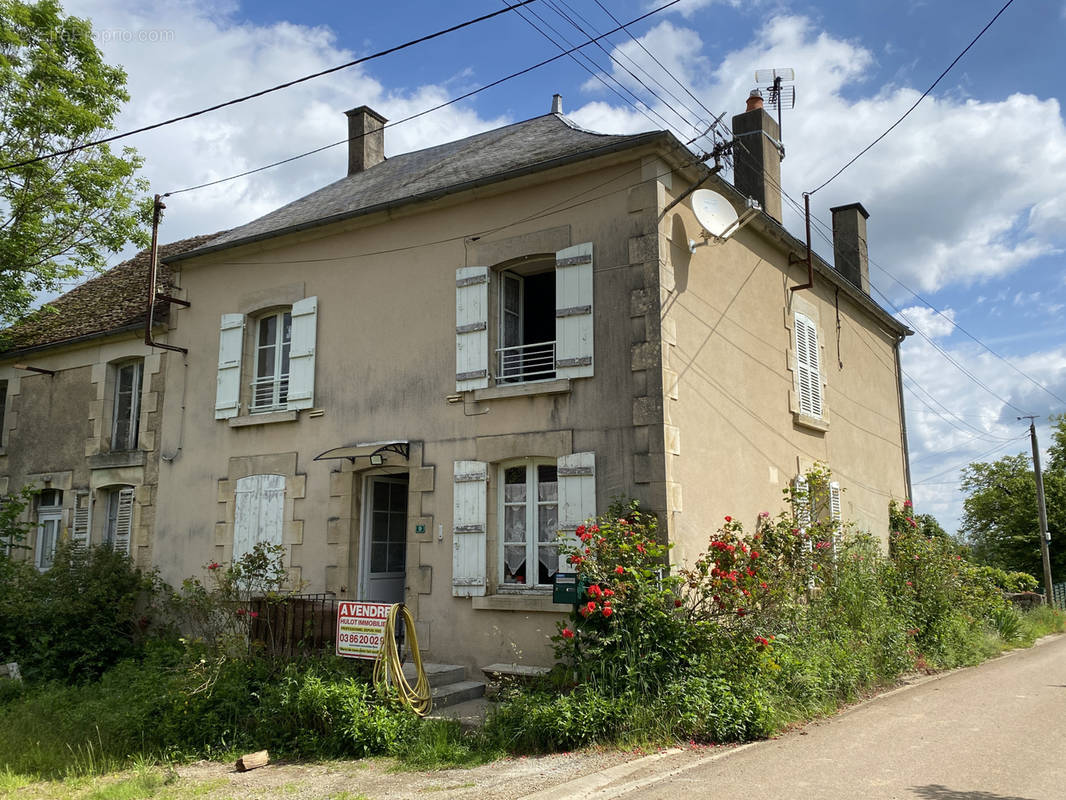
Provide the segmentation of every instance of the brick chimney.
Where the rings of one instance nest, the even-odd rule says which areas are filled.
[[[834,263],[837,271],[865,293],[870,294],[870,287],[867,236],[867,221],[869,214],[859,202],[831,208],[834,246]]]
[[[753,90],[747,101],[746,112],[732,117],[732,132],[738,142],[733,151],[734,159],[734,185],[743,194],[759,202],[765,212],[778,221],[782,221],[782,205],[780,183],[781,173],[780,169],[781,155],[779,148],[780,126],[764,109],[761,93],[757,90]]]
[[[347,111],[349,144],[348,155],[348,176],[364,171],[385,160],[384,153],[384,138],[383,127],[387,120],[366,105]]]

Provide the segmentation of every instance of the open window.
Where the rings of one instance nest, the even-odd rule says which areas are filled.
[[[143,361],[139,359],[114,365],[114,387],[112,401],[112,422],[110,446],[112,451],[128,451],[137,449],[139,434],[140,400],[142,384]]]
[[[539,260],[499,272],[499,324],[494,373],[497,382],[518,382],[554,379],[556,375],[555,284],[554,259],[547,262]]]
[[[37,524],[34,556],[37,569],[43,571],[50,569],[53,564],[56,546],[60,536],[62,521],[62,508],[63,496],[62,491],[49,488],[41,491],[36,498],[37,512]]]
[[[287,406],[289,390],[292,325],[292,311],[287,309],[260,316],[256,322],[254,361],[255,366],[251,384],[251,409],[253,413],[267,411],[284,410]]]

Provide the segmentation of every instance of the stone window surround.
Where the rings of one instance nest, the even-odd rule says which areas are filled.
[[[794,424],[812,431],[823,433],[829,430],[830,422],[828,407],[826,362],[825,357],[826,338],[820,320],[819,311],[816,305],[792,292],[790,302],[784,307],[784,325],[788,335],[787,359],[786,367],[792,378],[788,396],[789,410],[792,414]],[[800,411],[798,394],[796,389],[797,359],[795,351],[795,326],[794,319],[796,313],[802,314],[814,324],[818,337],[820,379],[822,396],[822,417],[813,417]]]

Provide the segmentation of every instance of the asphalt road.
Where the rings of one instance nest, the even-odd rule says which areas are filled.
[[[773,740],[689,765],[650,783],[647,773],[631,785],[588,794],[654,800],[713,800],[717,798],[847,799],[920,798],[927,800],[1066,800],[1066,635],[981,665],[887,694],[842,714]]]

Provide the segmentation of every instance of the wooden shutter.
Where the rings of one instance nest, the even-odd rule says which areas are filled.
[[[793,481],[794,495],[793,503],[796,522],[798,527],[805,530],[811,523],[811,498],[807,480],[804,476],[796,476]]]
[[[235,491],[233,562],[237,561],[252,550],[255,544],[261,542],[273,545],[282,545],[283,537],[285,486],[285,476],[268,474],[247,476],[237,480]]]
[[[86,547],[90,544],[91,520],[91,496],[89,492],[77,492],[75,495],[73,517],[73,522],[71,530],[71,540],[73,544]]]
[[[130,486],[119,490],[118,506],[117,510],[113,546],[114,551],[129,555],[131,550],[131,543],[133,527],[134,496],[135,490]]]
[[[292,327],[291,332],[288,397],[287,405],[289,409],[304,409],[314,407],[314,390],[317,314],[317,297],[312,296],[294,303],[291,312]]]
[[[557,462],[558,500],[558,524],[561,533],[573,542],[577,542],[575,530],[578,526],[596,518],[595,455],[591,451],[558,457]],[[559,563],[559,569],[568,571],[572,568],[564,563]]]
[[[800,413],[816,417],[822,417],[822,391],[820,365],[820,355],[817,329],[813,322],[804,315],[796,314],[794,320],[797,373],[797,387]]]
[[[466,391],[488,387],[488,267],[463,267],[456,270],[456,391]]]
[[[829,508],[831,521],[838,523],[842,521],[841,500],[841,491],[839,483],[834,481],[829,484]]]
[[[223,314],[221,318],[215,414],[215,419],[224,419],[236,416],[239,410],[241,362],[244,338],[245,318],[240,314]]]
[[[485,462],[473,461],[455,461],[454,465],[453,488],[453,571],[452,580],[454,596],[482,596],[486,594],[486,495],[488,475],[488,466]]]
[[[556,252],[556,376],[563,378],[587,377],[593,375],[593,356],[594,352],[593,329],[593,243],[584,243]]]

